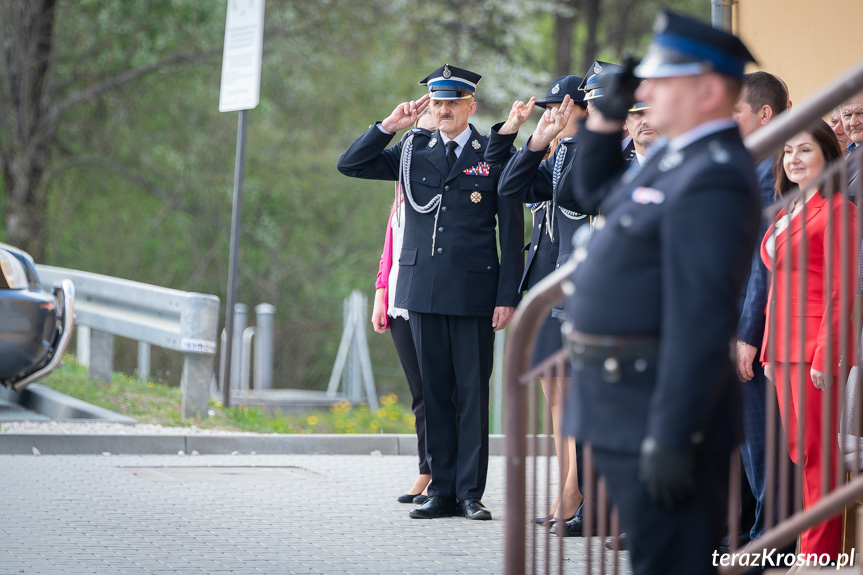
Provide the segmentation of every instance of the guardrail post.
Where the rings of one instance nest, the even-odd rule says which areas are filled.
[[[143,342],[138,342],[138,354],[137,369],[138,373],[137,376],[140,381],[147,381],[150,375],[151,361],[151,348],[150,344]]]
[[[114,349],[114,336],[110,334],[96,330],[91,330],[90,337],[90,348],[89,375],[91,378],[100,379],[106,382],[110,382],[112,377]]]
[[[254,349],[254,386],[255,390],[271,389],[273,385],[273,347],[275,306],[263,302],[255,307],[256,317],[256,337]]]
[[[85,367],[89,367],[90,363],[90,335],[91,331],[89,326],[78,324],[77,328],[76,347],[76,354],[78,362]]]
[[[183,305],[180,321],[181,325],[181,345],[184,355],[184,360],[181,387],[183,392],[182,407],[182,417],[193,417],[206,418],[208,414],[210,383],[213,375],[214,359],[216,352],[216,339],[218,330],[219,302],[218,297],[202,294],[189,294]]]

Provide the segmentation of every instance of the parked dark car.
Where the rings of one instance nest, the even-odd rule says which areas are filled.
[[[0,243],[0,384],[19,390],[50,373],[60,362],[71,335],[73,320],[74,286],[70,280],[64,280],[60,286],[54,286],[51,293],[44,292],[32,257],[28,253],[9,245]]]

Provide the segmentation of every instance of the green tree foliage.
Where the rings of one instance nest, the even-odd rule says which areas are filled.
[[[586,13],[597,0],[477,0],[472,2],[400,0],[268,0],[260,105],[248,115],[247,155],[238,300],[251,306],[264,301],[276,305],[276,386],[322,389],[326,386],[341,333],[343,299],[356,287],[371,295],[394,185],[390,183],[343,178],[334,168],[340,152],[374,120],[383,118],[400,102],[423,94],[416,81],[446,61],[482,72],[476,126],[482,131],[503,118],[513,100],[541,93],[567,57],[574,74],[595,57],[587,52]],[[127,2],[52,0],[8,0],[0,14],[0,30],[5,38],[14,37],[14,24],[27,9],[55,9],[51,31],[42,39],[51,46],[42,92],[37,101],[42,132],[37,131],[45,171],[32,183],[45,200],[28,213],[45,217],[39,241],[25,246],[46,263],[225,297],[237,115],[217,112],[226,2],[190,0],[146,0]],[[708,1],[602,0],[593,33],[599,56],[610,61],[645,48],[656,7],[670,3],[706,18],[710,14]],[[368,335],[379,391],[408,395],[389,336]],[[0,73],[0,105],[4,114],[15,114],[9,103],[14,56],[7,48]],[[0,159],[5,167],[18,157],[9,117],[0,126]],[[156,353],[158,368],[179,374],[178,358]],[[8,217],[13,179],[4,177],[0,206]],[[560,50],[558,37],[566,28],[572,31],[571,51]],[[14,242],[6,217],[0,235]],[[120,357],[130,369],[132,351],[125,347]]]

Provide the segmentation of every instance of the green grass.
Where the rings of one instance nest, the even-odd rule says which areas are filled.
[[[175,427],[195,426],[199,428],[266,433],[414,433],[414,417],[410,410],[399,403],[395,394],[379,397],[381,407],[373,413],[365,403],[355,407],[347,402],[340,402],[328,410],[314,410],[298,414],[285,414],[271,415],[259,409],[240,405],[225,409],[221,403],[211,400],[210,416],[206,418],[181,418],[182,395],[179,388],[170,386],[158,381],[144,381],[119,373],[114,373],[110,383],[89,379],[87,369],[70,356],[65,356],[64,365],[39,382],[59,392],[131,417],[142,423],[151,423]]]

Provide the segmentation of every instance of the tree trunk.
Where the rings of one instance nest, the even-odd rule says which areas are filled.
[[[598,52],[598,31],[601,15],[601,0],[585,0],[586,23],[587,29],[587,37],[582,55],[582,69],[586,71],[595,59]]]
[[[53,40],[55,0],[19,0],[0,4],[0,25],[2,29],[2,67],[0,93],[0,124],[3,134],[0,156],[6,199],[5,226],[9,242],[27,251],[38,261],[43,259],[44,253],[47,195],[43,181],[48,146],[53,136],[53,123],[46,124],[44,94]]]
[[[579,70],[573,71],[574,64],[572,56],[578,4],[581,0],[560,0],[560,6],[555,21],[555,35],[556,39],[555,56],[555,77],[572,74],[581,74]]]

